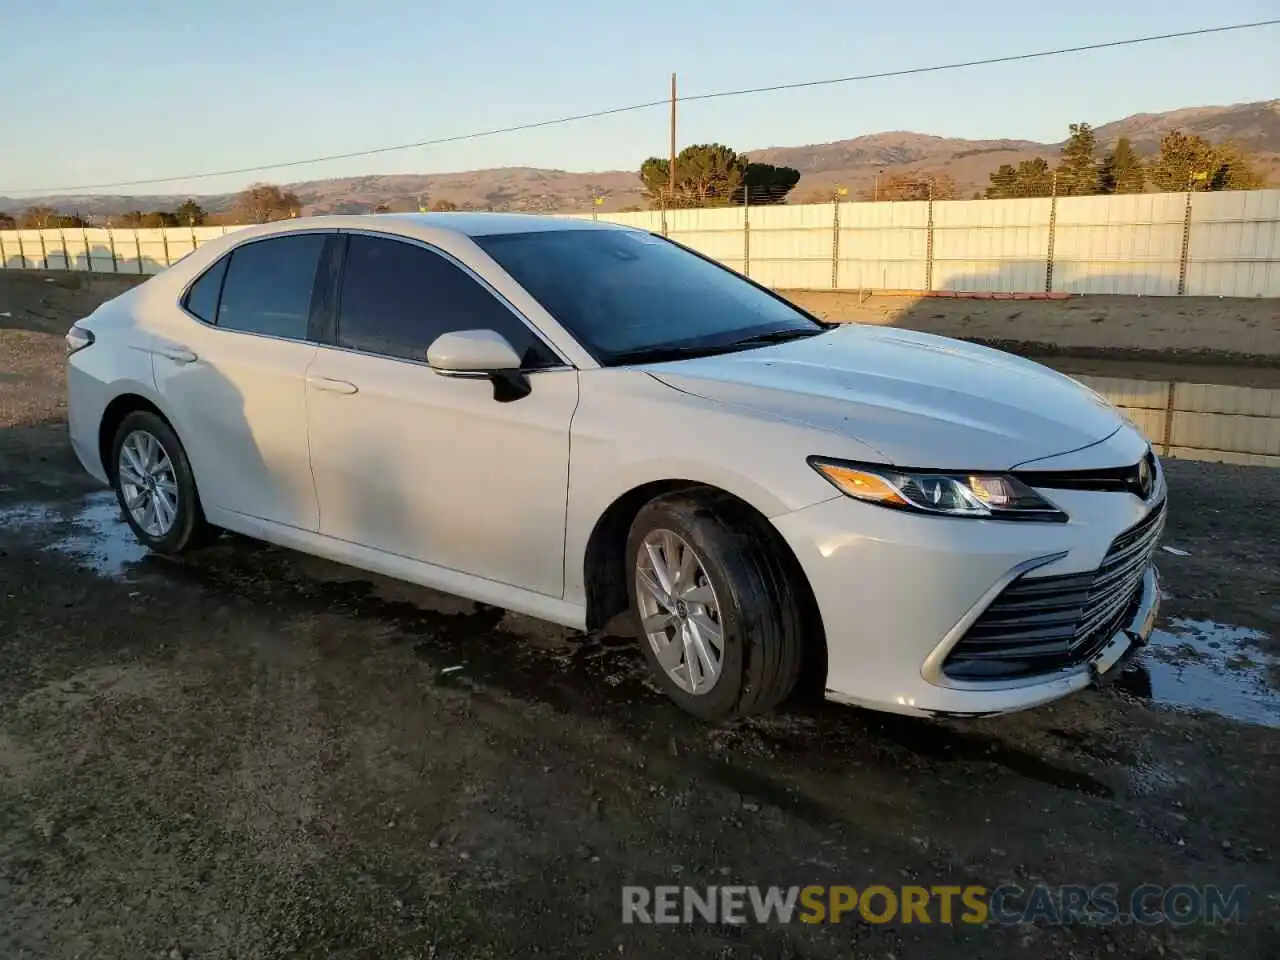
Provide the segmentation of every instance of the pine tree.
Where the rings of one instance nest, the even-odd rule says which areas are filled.
[[[985,191],[986,199],[1002,199],[1015,197],[1015,186],[1017,178],[1017,172],[1011,164],[1002,164],[998,169],[989,175],[990,184]]]
[[[1264,179],[1251,165],[1241,149],[1230,144],[1215,145],[1201,137],[1175,130],[1167,133],[1162,137],[1159,154],[1148,168],[1151,182],[1161,191],[1180,192],[1190,189],[1215,191],[1222,190],[1254,189],[1262,185]]]
[[[1086,123],[1072,124],[1069,128],[1069,136],[1062,150],[1062,160],[1057,169],[1057,192],[1061,195],[1091,195],[1099,193],[1100,183],[1099,167],[1094,155],[1097,147],[1096,136],[1090,124]]]
[[[1108,194],[1118,194],[1141,193],[1145,190],[1146,173],[1127,136],[1117,139],[1115,146],[1102,162],[1100,178],[1101,192]]]

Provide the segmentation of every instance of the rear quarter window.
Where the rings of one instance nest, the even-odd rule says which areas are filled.
[[[218,302],[230,255],[223,257],[204,272],[188,290],[182,305],[187,311],[206,323],[215,323]]]

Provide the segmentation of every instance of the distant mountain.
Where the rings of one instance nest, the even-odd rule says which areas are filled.
[[[1096,131],[1100,142],[1110,145],[1117,137],[1128,136],[1138,150],[1157,150],[1160,137],[1171,130],[1178,129],[1201,136],[1215,143],[1231,141],[1250,152],[1280,153],[1280,99],[1239,104],[1226,107],[1192,107],[1156,114],[1138,114],[1098,127]]]
[[[420,203],[446,199],[464,208],[546,212],[588,212],[596,196],[604,197],[603,211],[644,205],[638,177],[634,170],[584,173],[521,167],[512,167],[441,174],[377,175],[299,182],[288,185],[304,203],[304,213],[360,213],[384,204],[394,210],[416,210]],[[801,171],[802,179],[789,198],[796,201],[828,196],[836,185],[847,186],[853,196],[871,187],[876,177],[911,171],[951,175],[964,197],[983,189],[997,166],[1041,156],[1053,161],[1063,144],[1013,139],[971,140],[900,131],[872,134],[830,143],[790,147],[772,147],[748,152],[752,160],[791,166]],[[1218,142],[1232,141],[1249,151],[1273,183],[1280,182],[1280,99],[1223,106],[1191,107],[1158,114],[1138,114],[1096,127],[1100,145],[1108,148],[1120,135],[1129,137],[1140,154],[1156,151],[1161,135],[1174,128]],[[37,203],[91,217],[130,211],[174,208],[184,197],[149,195],[129,196],[0,197],[0,211],[15,213]],[[197,201],[214,213],[228,209],[234,194],[197,196]]]

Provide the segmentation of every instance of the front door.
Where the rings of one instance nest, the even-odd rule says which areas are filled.
[[[570,424],[578,399],[577,372],[567,367],[532,329],[485,285],[448,256],[415,242],[365,234],[348,236],[332,346],[320,346],[307,375],[311,461],[320,507],[320,531],[326,535],[554,597],[562,596]],[[439,376],[426,363],[426,349],[442,332],[477,328],[496,329],[524,356],[532,393],[514,402],[497,402],[490,382]]]

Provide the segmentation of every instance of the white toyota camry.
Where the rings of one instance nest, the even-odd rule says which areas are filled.
[[[828,697],[875,708],[928,715],[982,715],[1035,707],[1109,676],[1151,632],[1160,593],[1152,558],[1165,518],[1163,470],[1142,435],[1096,393],[1042,366],[996,351],[906,330],[823,323],[763,287],[671,241],[637,229],[565,219],[489,213],[306,218],[240,230],[209,244],[75,324],[67,336],[70,435],[78,457],[91,475],[113,485],[135,535],[155,552],[181,553],[223,528],[583,630],[629,610],[646,660],[670,697],[708,720],[765,711],[791,694],[801,675],[819,678]]]

